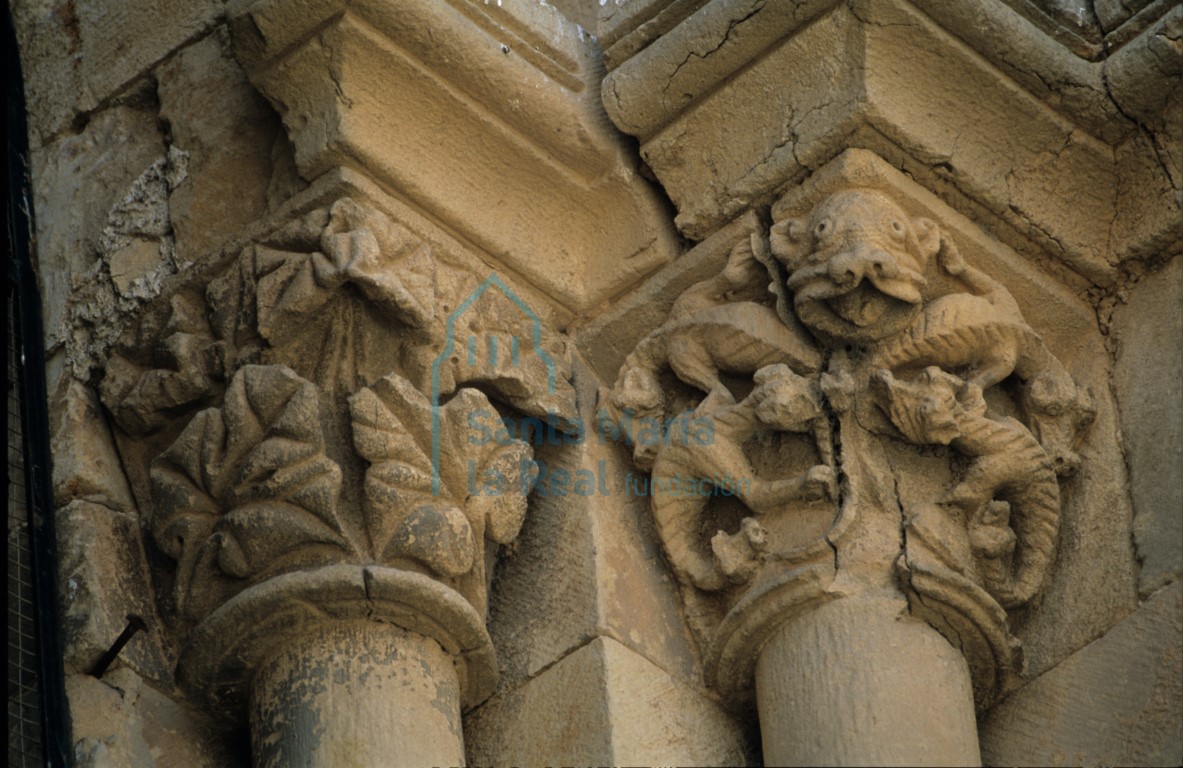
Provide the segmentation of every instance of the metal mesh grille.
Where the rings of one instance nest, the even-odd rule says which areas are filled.
[[[36,630],[36,610],[26,496],[20,382],[20,341],[16,334],[17,323],[14,290],[10,285],[7,298],[8,324],[8,664],[8,765],[13,766],[40,766],[44,764],[42,741],[41,701]]]

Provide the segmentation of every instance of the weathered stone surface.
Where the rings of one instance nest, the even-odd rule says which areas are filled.
[[[824,283],[827,270],[803,257],[813,227],[824,221],[829,225],[846,227],[849,217],[839,212],[843,207],[834,201],[848,198],[853,210],[880,210],[869,203],[859,203],[854,197],[863,193],[846,191],[853,187],[869,187],[889,192],[903,209],[895,218],[909,235],[913,255],[907,257],[922,265],[925,287],[920,295],[934,297],[953,290],[952,297],[935,301],[929,313],[936,324],[931,332],[937,334],[939,308],[960,301],[972,303],[994,295],[989,312],[1002,313],[990,321],[982,314],[982,327],[969,319],[970,314],[955,314],[994,342],[981,341],[962,347],[950,339],[944,352],[925,353],[907,350],[908,344],[894,346],[875,339],[884,334],[891,335],[891,327],[905,327],[915,309],[908,310],[902,300],[890,305],[899,308],[863,329],[848,323],[830,323],[824,310],[825,302],[796,304],[801,318],[814,325],[815,336],[843,339],[845,344],[866,345],[880,356],[865,365],[894,366],[914,352],[930,363],[949,365],[958,370],[977,371],[975,381],[983,382],[988,390],[999,376],[1007,377],[1011,368],[998,368],[991,361],[1000,350],[990,351],[991,343],[1009,349],[1000,326],[1016,327],[1012,320],[1002,320],[1019,311],[1031,327],[1024,339],[1036,334],[1043,340],[1029,347],[1025,341],[1015,369],[1023,371],[1017,377],[1029,383],[1006,397],[1017,397],[1014,405],[1006,406],[1008,414],[1021,407],[1033,429],[1037,429],[1049,456],[1047,460],[1058,465],[1058,471],[1066,472],[1079,463],[1079,471],[1064,481],[1054,506],[1062,511],[1059,534],[1038,533],[1040,526],[1024,523],[1040,543],[1022,557],[1028,567],[1040,559],[1047,574],[1045,600],[1038,606],[1021,611],[1014,631],[1026,644],[1029,669],[1037,673],[1098,636],[1132,609],[1136,602],[1133,556],[1129,543],[1129,508],[1125,493],[1125,479],[1120,453],[1117,447],[1117,424],[1107,379],[1107,354],[1092,310],[1071,292],[1060,287],[1044,274],[939,202],[935,197],[868,152],[850,151],[838,161],[814,174],[807,184],[795,190],[774,207],[773,246],[790,265],[802,265],[800,275],[790,279],[791,289],[823,295],[818,285]],[[661,329],[640,345],[623,370],[607,403],[624,410],[633,409],[633,420],[650,413],[644,382],[656,372],[660,390],[669,386],[672,378],[661,379],[667,362],[679,379],[700,391],[688,401],[667,398],[668,413],[675,413],[684,401],[699,409],[693,412],[716,421],[713,444],[700,450],[714,455],[704,467],[685,462],[678,465],[684,474],[699,476],[708,468],[717,473],[733,472],[743,464],[724,460],[721,453],[725,437],[722,423],[744,409],[746,400],[726,408],[711,379],[713,365],[732,374],[747,370],[727,356],[745,350],[763,349],[755,341],[772,339],[761,324],[731,324],[732,332],[715,339],[705,330],[691,335],[686,344],[677,347],[660,345]],[[695,526],[676,515],[658,524],[668,554],[674,562],[675,571],[701,587],[718,589],[730,582],[751,577],[751,573],[732,561],[739,542],[730,539],[712,544],[699,554],[694,551],[706,541],[700,537],[695,544]],[[890,462],[897,476],[898,489],[882,486],[882,499],[872,493],[867,503],[896,505],[888,500],[898,493],[902,504],[916,512],[942,492],[938,481],[933,466],[922,470],[901,454],[892,452]],[[1066,384],[1059,397],[1068,396],[1071,401],[1063,412],[1049,405],[1060,417],[1040,416],[1029,389],[1031,382],[1045,377]],[[1018,581],[1030,581],[1018,591],[1028,598],[1019,598],[1001,583],[986,587],[1013,608],[1033,595],[1032,587],[1043,579],[1033,571]],[[956,273],[978,275],[969,279],[978,298],[969,299],[955,287],[962,278],[945,271],[957,269],[953,247],[978,268]],[[816,455],[815,463],[825,464],[825,450],[811,449],[807,440],[801,444],[802,455],[796,464],[782,462],[774,472],[783,477],[790,465],[802,472],[813,471],[804,457]],[[706,280],[685,294],[695,300],[684,311],[714,313],[722,311],[703,304],[712,293]],[[886,569],[899,550],[898,528],[883,531]],[[818,564],[833,554],[825,547],[815,552],[806,548],[791,555],[780,553],[776,559],[819,557]],[[1080,444],[1068,437],[1087,420],[1091,408],[1096,408],[1095,420]],[[675,301],[675,310],[663,327],[667,334],[672,334],[688,320],[676,320],[677,305],[692,301],[688,298]],[[815,532],[819,538],[834,516],[823,503],[816,511],[820,527]],[[1012,495],[1009,500],[1027,513],[1043,506],[1032,495],[1026,502]],[[880,220],[869,215],[858,231],[873,239],[872,221]],[[987,289],[989,281],[982,274],[996,275],[1005,288]],[[753,291],[766,287],[768,277],[750,279]],[[798,356],[798,361],[789,365],[803,366],[803,375],[810,375],[806,356]],[[995,651],[1009,657],[1006,643],[997,636]],[[757,536],[751,546],[772,547],[772,538],[764,540]],[[1053,422],[1062,417],[1066,431],[1060,435]],[[858,417],[860,424],[871,424],[874,420],[868,413]],[[814,435],[814,443],[824,447],[830,440]],[[790,536],[790,527],[780,526],[778,537]],[[913,482],[908,477],[931,476],[935,479]],[[923,534],[917,529],[915,546],[922,546]],[[932,257],[939,236],[941,257]],[[688,502],[682,500],[670,507],[688,508]],[[810,430],[807,420],[793,430]],[[996,332],[985,329],[995,322],[1001,324]],[[912,275],[912,268],[901,266],[902,274]],[[1029,464],[1039,464],[1044,461],[1033,455]],[[846,242],[847,234],[840,234],[834,242]],[[735,289],[733,299],[738,300],[744,289]],[[779,355],[795,347],[781,345]],[[766,514],[761,525],[773,525]],[[890,391],[894,380],[883,379]],[[1053,356],[1059,357],[1063,364],[1051,362]],[[765,556],[758,548],[755,554],[758,559]],[[1010,668],[1003,664],[1008,674],[1019,670]],[[1001,300],[1004,291],[1013,299]],[[1042,373],[1035,372],[1038,367],[1047,364]],[[851,254],[849,263],[856,264],[857,259]],[[989,402],[994,403],[997,395],[989,395]],[[901,256],[900,264],[912,264]],[[796,543],[803,547],[809,537]],[[1051,489],[1045,478],[1039,482]],[[699,401],[708,392],[713,393],[705,400]],[[903,291],[897,284],[890,290]],[[732,652],[722,650],[725,659]],[[740,535],[728,528],[728,534]],[[727,578],[722,580],[716,568]],[[1068,384],[1074,379],[1081,385]],[[666,348],[666,358],[659,353]],[[1017,442],[1011,450],[1019,451]],[[841,252],[835,258],[846,258]],[[759,387],[750,397],[762,391]],[[786,486],[785,494],[794,486]],[[888,408],[885,402],[877,407]],[[754,365],[750,359],[744,365]]]
[[[615,123],[642,140],[642,153],[679,209],[678,227],[690,237],[701,239],[744,208],[763,206],[778,189],[787,189],[847,146],[871,148],[923,179],[957,209],[978,218],[1020,252],[1037,257],[1049,252],[1094,282],[1109,283],[1115,279],[1113,264],[1128,257],[1152,255],[1151,237],[1162,241],[1178,216],[1178,200],[1155,203],[1154,230],[1133,237],[1111,238],[1111,230],[1136,229],[1148,216],[1133,200],[1129,205],[1116,194],[1120,172],[1109,145],[1132,133],[1132,125],[1108,96],[1099,64],[1083,61],[998,2],[925,5],[932,18],[894,0],[869,0],[849,5],[794,4],[795,15],[780,13],[775,25],[753,23],[773,6],[752,7],[750,19],[724,3],[711,3],[607,76],[604,87],[605,104]],[[1123,163],[1134,163],[1133,151],[1156,163],[1152,148],[1133,144]],[[1162,175],[1138,159],[1142,172]]]
[[[107,3],[48,2],[44,0],[31,0],[12,4],[20,44],[32,132],[43,142],[70,126],[78,113],[88,113],[122,91],[128,84],[144,75],[150,67],[197,34],[211,27],[222,13],[222,3],[217,0],[181,0],[164,4],[135,0]]]
[[[572,326],[569,330],[577,346],[600,378],[606,381],[614,380],[626,356],[646,333],[664,323],[676,298],[693,284],[718,274],[722,270],[731,249],[739,239],[749,236],[758,229],[758,218],[753,214],[746,214],[717,232],[645,281],[634,291],[618,299],[608,308],[585,323]]]
[[[737,725],[711,700],[634,651],[609,638],[599,637],[574,651],[517,688],[499,694],[469,716],[464,727],[471,761],[477,765],[634,765],[638,764],[707,765],[745,764],[745,746]]]
[[[943,3],[938,0],[917,0],[918,7],[1049,106],[1109,143],[1114,143],[1135,129],[1113,102],[1106,90],[1102,69],[1096,62],[1102,53],[1099,31],[1092,14],[1085,4],[1067,0],[1045,0],[1042,11],[1034,6],[1040,1],[976,0],[954,4]]]
[[[500,630],[497,605],[494,601],[489,628],[504,651],[498,661],[509,666],[503,668],[503,689],[465,719],[466,745],[475,762],[501,755],[508,761],[523,759],[509,756],[549,742],[572,754],[604,755],[607,751],[606,735],[603,729],[606,713],[602,697],[593,694],[600,684],[595,668],[581,663],[579,639],[590,643],[579,627],[574,633],[568,623],[552,631],[545,631],[546,624],[540,622],[531,636],[525,632],[509,633]],[[563,592],[542,581],[544,587],[538,603],[542,611],[554,613],[556,601],[552,594]],[[529,676],[523,671],[529,655],[550,657],[550,663],[541,665]],[[569,601],[565,603],[572,611],[586,612],[589,589],[577,596],[582,602]],[[541,721],[528,720],[524,710],[532,705],[549,715]],[[567,596],[573,596],[569,576],[563,572]],[[582,719],[567,719],[570,711],[582,711]],[[511,730],[508,725],[521,722],[520,730]]]
[[[588,764],[612,764],[611,709],[605,693],[603,675],[603,646],[613,641],[597,638],[563,656],[533,679],[522,681],[520,686],[497,695],[469,715],[465,724],[466,745],[474,765],[517,764],[521,765]]]
[[[245,765],[251,696],[258,763],[287,762],[319,739],[333,767],[361,760],[461,763],[459,711],[466,706],[473,761],[559,763],[760,762],[716,697],[755,725],[746,694],[784,691],[762,714],[767,763],[829,732],[839,738],[811,760],[836,762],[862,729],[897,722],[873,746],[937,744],[926,726],[969,748],[973,712],[1015,691],[985,719],[991,761],[1179,763],[1179,578],[1183,569],[1180,412],[1183,200],[1180,10],[1172,0],[402,0],[214,0],[149,7],[139,0],[14,0],[30,109],[39,275],[45,289],[67,669],[85,672],[135,613],[148,621],[102,681],[71,679],[80,765]],[[616,424],[628,447],[600,437],[624,413],[711,417],[706,445],[676,445],[681,424]],[[424,640],[409,676],[415,706],[390,708],[394,635]],[[891,602],[889,621],[836,618],[855,597]],[[681,258],[668,201],[641,179],[664,182],[686,234],[706,240]],[[528,423],[535,432],[475,445],[468,431]],[[176,701],[236,720],[218,735]],[[609,127],[604,104],[642,149]]]
[[[279,651],[261,667],[252,686],[252,767],[257,768],[283,768],[296,765],[323,768],[347,765],[463,765],[464,753],[460,720],[460,687],[450,654],[429,638],[403,631],[388,624],[363,620],[326,625]]]
[[[549,4],[556,8],[566,19],[576,24],[590,34],[595,34],[597,30],[599,7],[583,0],[552,0]]]
[[[1171,155],[1177,150],[1171,146],[1173,129],[1169,129],[1157,135],[1139,133],[1115,150],[1118,163],[1116,198],[1118,207],[1126,213],[1115,221],[1109,238],[1119,247],[1121,259],[1130,258],[1153,262],[1165,253],[1180,252],[1180,244],[1183,240],[1183,219],[1178,208],[1183,202],[1183,178],[1178,171],[1179,158]],[[1171,108],[1176,112],[1183,112],[1183,107]]]
[[[623,2],[610,1],[600,4],[598,12],[598,36],[605,46],[610,46],[642,25],[651,20],[669,7],[677,5],[692,6],[683,14],[683,18],[705,2],[705,0],[692,0],[688,3],[683,0],[627,0]]]
[[[587,514],[566,514],[569,500],[534,497],[517,544],[503,555],[490,592],[489,630],[499,651],[498,658],[502,679],[510,686],[536,674],[594,637],[597,624],[597,576],[593,554],[588,547],[591,535],[591,522]],[[554,462],[553,458],[540,451],[540,458]]]
[[[137,634],[122,651],[116,663],[129,666],[143,676],[166,686],[171,685],[173,660],[164,645],[166,633],[156,614],[153,590],[141,542],[138,521],[130,515],[93,502],[77,500],[71,502],[55,514],[55,522],[58,545],[59,592],[63,608],[62,631],[65,664],[68,670],[87,674],[127,626],[129,613],[145,619],[149,630]]]
[[[1037,675],[1103,633],[1137,606],[1137,567],[1130,536],[1132,513],[1127,486],[1127,475],[1120,447],[1117,406],[1106,383],[1108,376],[1100,337],[1085,336],[1076,355],[1065,355],[1075,376],[1094,394],[1097,415],[1081,448],[1081,469],[1062,489],[1063,509],[1058,553],[1042,599],[1015,620],[1015,633],[1023,642],[1026,675]]]
[[[481,614],[457,591],[436,578],[404,568],[339,564],[299,569],[276,575],[235,595],[189,632],[176,672],[179,687],[208,711],[243,726],[246,722],[257,671],[280,652],[298,654],[302,641],[340,625],[375,622],[427,637],[451,655],[458,676],[461,708],[475,707],[494,692],[497,682],[496,658]],[[284,738],[299,738],[298,731],[288,731]]]
[[[853,600],[833,601],[779,628],[762,651],[756,674],[765,765],[980,765],[969,672],[963,657],[931,627],[910,617],[905,602]]]
[[[610,78],[612,92],[606,98],[627,103],[632,120],[650,120],[664,114],[667,119],[786,35],[834,5],[828,2],[786,2],[736,3],[699,1],[695,2],[629,3],[622,8],[605,8],[602,33],[609,72],[623,65],[624,71]],[[1102,53],[1098,31],[1091,25],[1092,15],[1085,7],[1053,0],[1041,9],[1029,0],[968,0],[954,4],[922,0],[914,3],[932,19],[1051,106],[1112,143],[1134,129],[1109,98],[1096,58]]]
[[[186,265],[178,261],[168,217],[168,193],[185,178],[187,154],[171,146],[167,153],[148,166],[130,185],[121,199],[110,209],[98,242],[97,259],[86,272],[70,275],[73,293],[68,303],[69,313],[59,332],[65,336],[66,353],[75,377],[88,382],[106,358],[109,350],[131,322],[136,310],[162,293],[166,281]]]
[[[756,662],[763,642],[782,625],[831,596],[899,594],[896,581],[968,657],[981,707],[1000,695],[1016,665],[1004,610],[1029,604],[1042,588],[1055,554],[1061,509],[1058,476],[1077,468],[1077,435],[1093,416],[1091,400],[1025,321],[1009,291],[962,256],[952,231],[960,228],[976,252],[994,245],[962,221],[945,229],[950,211],[930,201],[924,217],[904,208],[883,191],[901,188],[915,207],[920,191],[868,153],[851,152],[776,206],[770,237],[753,233],[734,245],[722,270],[682,291],[664,323],[640,341],[626,360],[611,391],[600,395],[600,415],[633,450],[635,466],[651,473],[650,505],[659,536],[708,650],[707,681],[728,696],[774,684],[775,668]],[[891,438],[919,446],[947,445],[971,463],[963,470],[947,471],[891,444]],[[782,744],[765,753],[772,761],[817,760],[820,754],[785,751]],[[934,758],[966,762],[973,728],[954,739],[959,749]],[[1008,419],[992,411],[1006,401],[994,387],[1016,376]],[[674,424],[680,419],[703,428],[702,436],[681,433]],[[1005,519],[985,523],[984,509],[1005,508]],[[712,597],[718,602],[714,617],[698,603]],[[963,707],[973,710],[968,686]]]
[[[1125,21],[1144,8],[1152,4],[1156,0],[1093,0],[1093,8],[1103,29],[1107,32],[1111,32]]]
[[[1179,644],[1183,629],[1183,589],[1177,584],[1158,591],[1136,612],[1100,638],[1033,681],[988,713],[981,722],[982,753],[985,765],[1176,765],[1183,760],[1183,649]]]
[[[826,2],[812,0],[801,4],[782,2],[706,3],[691,16],[643,49],[637,56],[622,64],[605,79],[604,97],[609,113],[622,129],[645,140],[697,99],[771,45],[801,28],[829,8]]]
[[[706,4],[708,0],[632,0],[628,2],[605,2],[600,4],[597,34],[605,48],[604,57],[606,68],[610,71],[662,36]]]
[[[57,406],[53,414],[52,433],[54,503],[59,508],[75,500],[84,499],[108,507],[117,512],[131,513],[135,507],[113,439],[94,391],[89,387],[71,378],[66,378],[54,399]]]
[[[233,9],[236,48],[254,82],[280,111],[292,140],[300,173],[310,180],[340,164],[363,169],[379,182],[482,249],[505,269],[581,313],[619,292],[671,259],[678,247],[658,197],[624,157],[619,137],[606,129],[594,90],[585,86],[587,51],[576,29],[550,8],[528,6],[557,22],[543,46],[535,40],[538,19],[524,24],[489,5],[465,3],[463,9],[432,2],[415,2],[396,12],[385,3],[355,3],[343,14],[339,0],[324,1],[309,15],[292,16],[290,4],[271,2],[238,2]],[[328,23],[317,35],[303,38],[320,20]]]
[[[1183,477],[1178,470],[1183,463],[1183,317],[1183,259],[1176,257],[1164,269],[1146,276],[1126,294],[1126,302],[1116,308],[1111,328],[1118,350],[1113,373],[1134,505],[1134,537],[1141,568],[1138,585],[1144,595],[1183,575]]]
[[[119,105],[96,113],[77,135],[67,136],[33,153],[34,204],[37,215],[38,254],[44,312],[42,321],[49,347],[63,339],[75,277],[93,268],[108,215],[140,174],[164,153],[164,144],[157,128],[155,110],[149,105]],[[69,216],[52,215],[53,211],[71,211]]]
[[[168,217],[168,190],[185,178],[186,153],[163,147],[151,106],[116,106],[99,114],[81,135],[64,139],[35,156],[34,173],[42,173],[47,182],[37,187],[35,205],[53,210],[62,205],[80,212],[78,227],[54,217],[38,216],[39,255],[48,269],[43,285],[43,303],[50,307],[43,321],[48,348],[52,351],[62,344],[70,374],[87,382],[127,324],[130,314],[161,292],[164,280],[178,269]],[[128,158],[111,156],[110,142],[124,141],[132,148]],[[60,386],[56,375],[50,386]]]
[[[1129,535],[1131,514],[1126,487],[1126,475],[1117,436],[1119,428],[1109,382],[1109,356],[1097,326],[1095,311],[1074,293],[976,227],[968,218],[950,212],[931,194],[868,153],[855,150],[813,176],[810,184],[787,196],[774,209],[774,218],[784,218],[791,207],[808,208],[809,201],[851,182],[888,189],[907,210],[941,223],[967,260],[994,275],[1016,299],[1024,317],[1074,377],[1091,394],[1098,412],[1081,445],[1081,469],[1065,483],[1062,493],[1063,509],[1058,553],[1039,609],[1029,610],[1016,627],[1018,636],[1023,640],[1029,669],[1036,674],[1092,640],[1136,607],[1135,566]]]
[[[1183,8],[1175,7],[1107,59],[1105,63],[1106,79],[1113,98],[1125,114],[1143,124],[1148,124],[1157,129],[1165,126],[1167,101],[1175,91],[1174,101],[1178,101],[1179,75],[1183,68]]]
[[[73,758],[78,768],[123,768],[127,766],[191,766],[195,768],[245,768],[250,763],[246,754],[207,721],[144,682],[130,668],[112,669],[100,680],[83,674],[67,677],[66,688],[72,718]]]
[[[1183,80],[1180,76],[1183,71],[1183,7],[1175,6],[1105,61],[1106,81],[1113,98],[1120,108],[1153,136],[1153,151],[1168,178],[1173,194],[1176,207],[1183,198]],[[1122,155],[1123,167],[1132,164],[1132,154],[1128,151]],[[1166,225],[1177,240],[1181,228],[1175,221],[1175,226]]]
[[[585,366],[576,365],[576,384],[585,436],[567,445],[538,445],[535,456],[542,469],[520,539],[499,565],[491,596],[490,627],[507,687],[534,675],[595,636],[607,635],[634,649],[683,680],[696,680],[700,675],[696,656],[678,604],[677,589],[655,542],[645,506],[646,498],[636,494],[645,484],[628,467],[622,450],[595,431],[596,377]]]
[[[214,33],[182,49],[154,70],[160,102],[160,119],[168,124],[170,144],[189,154],[188,178],[172,191],[169,200],[169,219],[175,236],[178,255],[183,260],[195,261],[261,215],[267,209],[267,192],[272,174],[272,147],[278,135],[282,136],[280,122],[264,99],[252,87],[234,59],[227,30],[219,27]]]
[[[701,676],[699,660],[679,604],[678,588],[660,548],[651,517],[647,514],[644,478],[631,471],[619,446],[605,444],[597,436],[588,447],[583,463],[606,471],[605,495],[588,509],[592,524],[591,535],[596,559],[598,632],[619,641],[681,680],[697,683]]]
[[[1091,2],[1082,3],[1075,0],[1004,0],[1006,4],[1034,20],[1050,34],[1062,32],[1057,38],[1062,40],[1071,34],[1083,41],[1098,42],[1101,34],[1101,29]],[[1088,58],[1088,54],[1082,50],[1079,54],[1083,58]]]

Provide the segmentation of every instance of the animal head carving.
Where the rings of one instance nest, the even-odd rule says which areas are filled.
[[[929,260],[939,251],[941,237],[937,226],[928,219],[910,217],[883,193],[868,189],[854,189],[835,193],[816,207],[807,219],[790,219],[774,224],[771,234],[772,253],[788,268],[787,288],[793,293],[795,310],[803,323],[820,336],[838,341],[864,343],[892,336],[907,327],[919,311],[926,282],[923,273]]]
[[[1084,428],[1093,421],[1096,415],[1096,408],[1089,389],[1077,385],[1068,375],[1059,376],[1045,373],[1034,378],[1024,386],[1020,400],[1027,415],[1031,430],[1049,455],[1057,475],[1070,475],[1078,469],[1081,459],[1075,448]]]
[[[897,380],[890,371],[881,368],[870,380],[871,391],[882,409],[907,440],[917,444],[949,444],[961,436],[960,420],[964,415],[983,416],[986,408],[981,389],[935,366],[929,366],[911,381]]]
[[[652,440],[638,440],[637,431],[656,421],[660,422],[664,413],[665,397],[656,375],[642,368],[631,368],[623,371],[612,391],[602,389],[599,394],[599,408],[597,414],[597,429],[601,435],[611,435],[633,447],[634,462],[642,469],[651,469],[660,445]]]
[[[817,385],[793,372],[785,364],[776,364],[759,369],[754,376],[756,386],[752,393],[753,399],[757,402],[756,415],[765,424],[788,431],[805,432],[815,420],[823,417],[820,391]]]

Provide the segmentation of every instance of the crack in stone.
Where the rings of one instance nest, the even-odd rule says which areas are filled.
[[[897,558],[897,563],[901,558],[903,562],[902,575],[906,582],[906,593],[917,594],[912,582],[912,570],[908,559],[907,536],[907,516],[902,501],[899,484],[899,477],[894,468],[890,466],[889,460],[888,467],[892,475],[892,487],[893,495],[899,515],[899,545],[900,553]],[[909,614],[913,613],[910,599],[908,605]]]
[[[44,149],[61,139],[81,134],[92,119],[100,113],[107,110],[135,100],[137,91],[144,87],[145,80],[149,82],[154,93],[158,99],[155,72],[158,67],[171,59],[183,50],[216,33],[216,29],[226,23],[225,12],[221,11],[204,23],[198,29],[146,66],[133,77],[112,89],[109,94],[100,99],[92,106],[86,109],[76,110],[70,109],[68,124],[47,134],[37,133],[40,139],[39,148]]]
[[[375,617],[376,609],[373,597],[371,591],[371,582],[373,578],[369,569],[365,568],[362,573],[363,597],[366,607],[365,618],[378,621]]]
[[[1159,148],[1158,134],[1142,121],[1126,111],[1114,95],[1110,81],[1108,67],[1102,67],[1101,72],[1102,82],[1106,90],[1106,94],[1117,110],[1123,117],[1132,122],[1147,141],[1155,161],[1173,189],[1179,190],[1180,186],[1171,170],[1169,161],[1163,157],[1163,150]]]
[[[830,404],[828,396],[823,395],[820,399],[825,418],[830,422],[830,430],[831,454],[836,487],[836,511],[833,524],[825,532],[823,539],[832,552],[835,576],[839,571],[839,550],[837,544],[829,537],[834,525],[841,519],[847,495],[847,477],[843,469],[840,421]],[[821,365],[821,370],[828,370],[832,353],[827,351]]]
[[[859,3],[849,3],[849,12],[860,22],[864,24],[882,28],[902,27],[903,28],[914,28],[918,25],[914,21],[895,22],[881,21],[868,16],[860,15],[860,11],[863,10]]]
[[[711,49],[703,53],[691,49],[682,61],[677,65],[669,76],[662,90],[662,102],[668,106],[666,99],[669,89],[677,78],[678,74],[691,58],[696,57],[704,61],[727,44],[735,28],[747,21],[763,10],[767,0],[759,0],[746,14],[737,19],[728,20],[728,26],[719,42]],[[693,95],[688,93],[684,96],[692,99]]]

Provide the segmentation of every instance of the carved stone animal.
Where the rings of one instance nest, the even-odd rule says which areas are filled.
[[[1021,606],[1038,594],[1054,556],[1058,533],[1060,505],[1059,485],[1050,458],[1026,427],[1014,419],[988,419],[980,388],[934,366],[923,371],[911,382],[898,379],[889,371],[881,368],[871,379],[871,387],[882,408],[907,440],[917,444],[946,444],[972,459],[960,481],[945,495],[944,503],[961,507],[969,524],[968,537],[978,560],[977,569],[986,590],[1006,609]]]
[[[926,282],[922,272],[939,247],[939,231],[929,219],[910,217],[885,195],[875,190],[859,188],[837,192],[815,207],[807,219],[790,219],[776,223],[771,230],[771,251],[788,269],[787,286],[792,295],[796,313],[804,324],[823,339],[863,344],[887,337],[905,329],[919,311]]]
[[[974,293],[952,293],[928,302],[906,332],[884,340],[875,350],[869,363],[874,368],[884,368],[897,373],[936,365],[948,371],[960,371],[969,382],[984,390],[1015,374],[1021,380],[1020,402],[1036,437],[1051,456],[1058,474],[1071,473],[1080,462],[1072,446],[1081,427],[1091,421],[1095,412],[1088,392],[1077,386],[1072,377],[1023,318],[1015,300],[1002,284],[967,264],[950,241],[944,239],[939,261],[948,273],[961,279]]]
[[[701,310],[684,319],[668,322],[644,338],[624,361],[618,381],[635,372],[644,372],[654,378],[667,365],[679,379],[724,403],[733,403],[734,399],[720,378],[720,371],[750,374],[767,365],[783,362],[802,374],[816,372],[821,366],[821,355],[808,339],[794,329],[782,323],[773,308],[752,302],[739,302]],[[619,398],[625,391],[618,388],[614,393],[614,405],[626,408],[633,404]]]
[[[703,405],[708,409],[734,404],[734,398],[720,378],[720,371],[748,375],[766,366],[782,362],[799,373],[813,373],[821,368],[821,354],[800,327],[786,324],[773,308],[752,299],[767,297],[767,271],[753,256],[748,240],[736,245],[722,274],[693,285],[675,301],[669,319],[639,342],[623,364],[612,392],[600,399],[607,418],[620,425],[645,419],[663,419],[664,397],[658,376],[668,367],[679,379],[707,394]],[[634,459],[645,470],[652,466],[653,450],[637,444],[631,435],[625,434],[626,441],[635,446]]]
[[[652,508],[657,530],[677,576],[700,589],[710,591],[750,578],[763,547],[765,533],[755,518],[746,518],[737,534],[716,533],[708,549],[703,535],[704,515],[711,494],[685,491],[688,479],[696,490],[706,485],[736,497],[757,516],[781,510],[792,501],[831,498],[837,493],[828,421],[824,414],[817,386],[782,365],[773,365],[756,372],[757,388],[739,404],[715,408],[703,417],[701,407],[694,415],[712,420],[714,437],[705,445],[692,441],[673,441],[659,448],[652,472]],[[780,479],[759,479],[742,446],[755,433],[769,429],[793,432],[812,432],[822,462],[799,475]]]
[[[696,283],[686,290],[673,302],[667,321],[678,321],[688,318],[700,311],[740,301],[762,302],[769,297],[769,275],[766,267],[756,259],[754,244],[758,235],[753,234],[737,243],[730,252],[726,266],[718,275]]]

